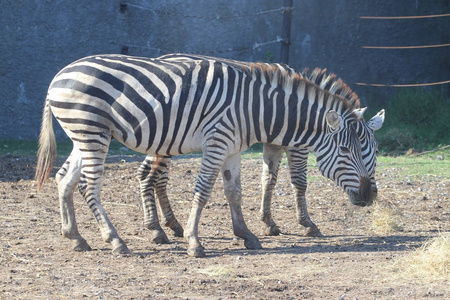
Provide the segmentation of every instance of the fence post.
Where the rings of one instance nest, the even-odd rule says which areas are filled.
[[[289,62],[289,54],[290,38],[291,24],[293,5],[293,0],[284,0],[283,22],[282,25],[281,45],[280,60],[281,63],[288,64]]]

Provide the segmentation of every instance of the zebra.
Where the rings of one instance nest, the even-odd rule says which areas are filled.
[[[295,72],[261,63],[238,66],[232,66],[218,60],[173,61],[118,55],[94,55],[79,60],[63,68],[50,83],[43,111],[35,178],[38,192],[51,174],[56,155],[56,145],[52,122],[53,114],[73,143],[72,152],[55,177],[58,186],[62,223],[62,235],[74,241],[74,249],[80,251],[90,250],[89,243],[78,233],[73,204],[73,192],[77,186],[98,223],[103,240],[111,244],[113,253],[126,254],[130,251],[109,219],[100,202],[100,192],[105,160],[112,137],[131,149],[148,155],[169,156],[202,150],[203,155],[190,214],[183,234],[188,244],[187,254],[194,257],[202,257],[206,254],[197,235],[201,212],[209,197],[214,183],[220,171],[224,179],[224,191],[230,206],[234,234],[244,239],[244,246],[249,249],[262,249],[259,239],[246,227],[241,208],[240,153],[258,142],[310,149],[318,158],[319,170],[329,169],[330,174],[348,194],[352,203],[362,205],[370,202],[370,178],[362,160],[361,147],[354,125],[362,118],[365,109],[343,97],[330,93]],[[154,208],[154,202],[149,207]]]
[[[323,236],[316,224],[310,219],[307,208],[305,194],[307,186],[306,174],[307,170],[307,161],[309,150],[291,147],[281,147],[276,145],[264,144],[263,149],[262,195],[260,211],[261,219],[265,225],[265,235],[278,235],[281,233],[279,228],[273,220],[270,209],[273,190],[276,184],[278,172],[283,153],[286,152],[290,175],[291,179],[291,183],[295,190],[296,200],[296,215],[298,224],[306,228],[306,236]],[[370,177],[371,185],[371,200],[367,204],[371,203],[377,198],[377,187],[375,178],[376,156],[378,151],[374,131],[380,129],[384,121],[385,113],[383,109],[368,121],[361,120],[355,123],[357,133],[360,139],[363,158],[365,165]],[[341,80],[337,78],[335,74],[331,73],[327,75],[325,69],[315,68],[311,74],[307,68],[301,73],[321,87],[341,96],[346,98],[350,101],[357,103],[358,96]],[[326,172],[321,173],[330,179]]]
[[[272,191],[276,183],[278,170],[283,153],[286,152],[290,171],[292,185],[295,189],[297,204],[296,209],[297,222],[307,229],[307,236],[322,236],[320,230],[311,220],[308,214],[305,196],[307,184],[306,178],[308,150],[294,147],[284,147],[268,144],[263,144],[263,161],[261,215],[261,220],[266,224],[265,235],[280,235],[280,229],[273,220],[270,212]],[[155,189],[158,195],[159,206],[163,216],[165,225],[174,231],[175,236],[182,237],[183,229],[175,217],[168,200],[166,188],[168,180],[168,167],[170,163],[170,158],[164,158],[164,162],[159,163],[162,158],[153,158],[148,155],[139,169],[139,179],[141,183],[142,198],[146,198],[146,193]],[[377,193],[376,181],[374,177],[376,162],[377,143],[372,132],[381,128],[384,121],[384,110],[382,110],[368,122],[362,120],[356,123],[356,129],[362,145],[363,159],[371,179],[371,195],[372,201],[376,199]],[[335,74],[326,74],[326,69],[315,68],[309,75],[309,70],[305,69],[301,74],[321,87],[350,100],[356,102],[357,97],[343,81],[337,78]],[[152,219],[148,219],[148,213],[144,218],[144,222],[148,228],[153,228],[153,242],[158,243],[169,243],[169,239],[159,225],[159,221],[155,212]],[[215,59],[207,56],[176,53],[161,56],[160,59],[174,60],[205,59]],[[142,177],[142,171],[147,173],[151,170],[157,173],[158,177],[151,180],[152,186],[148,186],[149,182],[145,180],[146,176]],[[221,58],[220,60],[231,65],[239,65],[241,62]],[[290,67],[284,65],[276,64],[277,67],[286,69]]]

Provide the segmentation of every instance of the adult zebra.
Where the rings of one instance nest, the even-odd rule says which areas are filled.
[[[89,246],[79,233],[76,225],[72,197],[76,184],[99,224],[103,240],[112,244],[114,253],[129,253],[128,249],[109,220],[100,202],[100,185],[109,144],[112,136],[131,149],[144,153],[167,156],[196,151],[203,151],[202,163],[194,193],[193,205],[184,234],[188,242],[188,254],[197,257],[206,255],[198,237],[198,225],[201,212],[210,195],[211,189],[221,169],[224,180],[224,190],[230,204],[234,233],[244,239],[246,248],[259,249],[261,244],[254,234],[249,231],[244,221],[241,208],[240,170],[240,152],[257,142],[308,148],[318,156],[319,169],[324,170],[325,165],[342,163],[345,167],[335,169],[332,175],[347,192],[353,203],[361,204],[370,202],[370,179],[363,163],[359,140],[353,124],[362,118],[363,111],[346,99],[320,88],[297,73],[258,63],[240,67],[233,67],[217,60],[172,61],[116,55],[97,55],[81,59],[62,69],[50,84],[44,109],[39,145],[36,177],[38,191],[50,174],[56,154],[55,140],[52,125],[52,112],[73,143],[72,153],[56,176],[61,209],[63,235],[74,241],[76,250],[90,250]]]
[[[286,152],[290,171],[292,185],[295,189],[297,218],[298,223],[305,227],[309,236],[321,236],[320,230],[311,220],[308,214],[305,195],[307,184],[306,178],[308,150],[294,147],[286,147],[270,144],[263,144],[263,153],[262,195],[261,208],[261,220],[266,224],[265,235],[278,235],[280,232],[279,228],[273,220],[271,214],[271,206],[272,192],[276,183],[278,171],[283,152]],[[155,157],[147,156],[139,169],[138,177],[141,184],[141,196],[143,200],[145,214],[144,223],[152,232],[154,243],[168,243],[169,240],[159,224],[156,207],[148,207],[147,203],[155,203],[154,196],[155,187],[165,225],[173,230],[176,236],[183,236],[183,230],[173,213],[167,195],[166,187],[168,180],[168,169],[171,159],[167,157]],[[375,177],[376,156],[377,146],[373,132],[381,127],[384,121],[384,109],[367,122],[363,120],[356,123],[356,130],[361,141],[363,158],[371,180],[371,201],[375,200],[377,193]],[[303,71],[302,75],[322,88],[346,98],[353,103],[359,103],[357,95],[341,80],[333,74],[327,74],[325,69],[316,68],[313,72]],[[184,60],[201,59],[216,60],[216,58],[199,55],[193,55],[176,53],[161,56],[160,59],[173,60]],[[220,58],[221,61],[230,65],[239,66],[246,63]],[[288,66],[277,64],[272,65],[281,69],[290,69]],[[332,179],[329,172],[324,170],[323,174]],[[337,167],[332,165],[328,168]],[[151,171],[153,176],[149,175]]]
[[[308,213],[305,195],[307,184],[306,174],[307,172],[307,160],[309,152],[306,150],[293,147],[281,147],[276,145],[264,144],[263,151],[262,198],[260,211],[261,215],[261,219],[265,224],[265,235],[280,235],[280,229],[272,219],[271,208],[272,193],[277,181],[278,172],[283,153],[286,152],[291,180],[292,185],[295,189],[296,201],[296,215],[298,223],[307,229],[306,234],[309,236],[323,236],[317,226],[310,218]],[[380,129],[384,121],[384,116],[385,112],[384,108],[368,121],[362,119],[354,124],[360,140],[363,160],[370,177],[371,185],[371,190],[370,201],[366,203],[360,203],[362,206],[370,204],[377,198],[377,189],[375,177],[377,146],[374,131]],[[343,81],[339,79],[333,74],[326,74],[326,69],[320,69],[316,68],[311,74],[306,69],[302,74],[322,88],[346,98],[350,101],[355,103],[359,103],[357,96]],[[326,171],[321,173],[332,180]]]

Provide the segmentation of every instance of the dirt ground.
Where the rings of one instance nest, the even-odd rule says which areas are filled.
[[[72,243],[60,235],[60,219],[56,183],[52,177],[39,194],[35,189],[34,174],[35,158],[7,156],[0,159],[0,299],[273,299],[450,299],[450,286],[448,281],[423,282],[419,279],[399,278],[391,267],[393,261],[420,246],[428,239],[450,229],[449,180],[430,175],[414,182],[401,176],[398,168],[380,168],[377,174],[380,206],[393,206],[402,213],[401,224],[403,230],[384,235],[376,234],[372,228],[373,207],[361,208],[352,206],[343,191],[328,180],[322,178],[315,168],[309,171],[313,177],[308,186],[307,197],[311,217],[325,236],[320,238],[306,237],[303,229],[295,222],[295,207],[286,164],[282,165],[273,203],[273,215],[284,234],[274,237],[265,237],[259,215],[261,160],[244,160],[242,166],[243,208],[248,227],[261,239],[263,250],[245,250],[242,240],[235,238],[232,232],[230,213],[222,191],[222,181],[217,181],[210,201],[204,210],[201,218],[200,235],[207,254],[206,258],[189,258],[186,253],[187,245],[183,238],[177,238],[167,229],[171,244],[159,245],[151,244],[149,231],[144,228],[136,171],[142,158],[111,157],[108,161],[102,193],[102,202],[112,221],[132,252],[129,256],[111,255],[111,246],[103,242],[93,216],[79,194],[74,195],[79,230],[94,250],[82,253],[71,251]],[[185,224],[190,210],[192,193],[200,160],[192,158],[173,159],[169,189],[173,208],[181,224]],[[58,159],[57,166],[61,166],[63,159]]]

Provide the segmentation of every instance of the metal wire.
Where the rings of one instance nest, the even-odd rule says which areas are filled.
[[[138,8],[144,10],[150,11],[156,14],[169,16],[173,16],[189,18],[196,19],[219,20],[226,20],[238,18],[245,18],[245,17],[261,15],[266,14],[285,11],[287,9],[293,9],[291,8],[287,8],[283,7],[275,9],[264,11],[253,13],[247,13],[228,16],[218,16],[220,15],[212,16],[207,16],[187,15],[183,14],[164,11],[150,8],[126,2],[121,4],[123,4]]]
[[[208,51],[189,51],[190,54],[215,54],[222,53],[239,52],[251,50],[254,50],[263,46],[270,44],[282,42],[283,40],[281,37],[277,36],[277,38],[273,40],[268,41],[259,43],[257,42],[250,46],[244,46],[236,48],[231,48],[222,50]],[[146,49],[151,50],[155,50],[159,53],[186,52],[184,51],[174,51],[171,49],[158,48],[154,47],[138,45],[128,44],[126,46],[128,47]]]
[[[362,48],[369,49],[416,49],[431,48],[446,47],[450,46],[450,44],[438,44],[436,45],[428,45],[410,46],[362,46]]]
[[[390,85],[386,84],[373,84],[365,83],[355,82],[356,85],[364,86],[381,87],[418,87],[429,86],[446,84],[450,83],[450,80],[446,80],[448,81],[434,82],[430,83],[412,84],[394,84]]]
[[[378,19],[378,20],[382,19],[386,20],[397,19],[419,19],[430,18],[445,17],[449,17],[450,15],[450,14],[439,14],[435,15],[431,15],[415,16],[391,16],[393,17],[385,16],[361,16],[358,18],[365,19]]]

